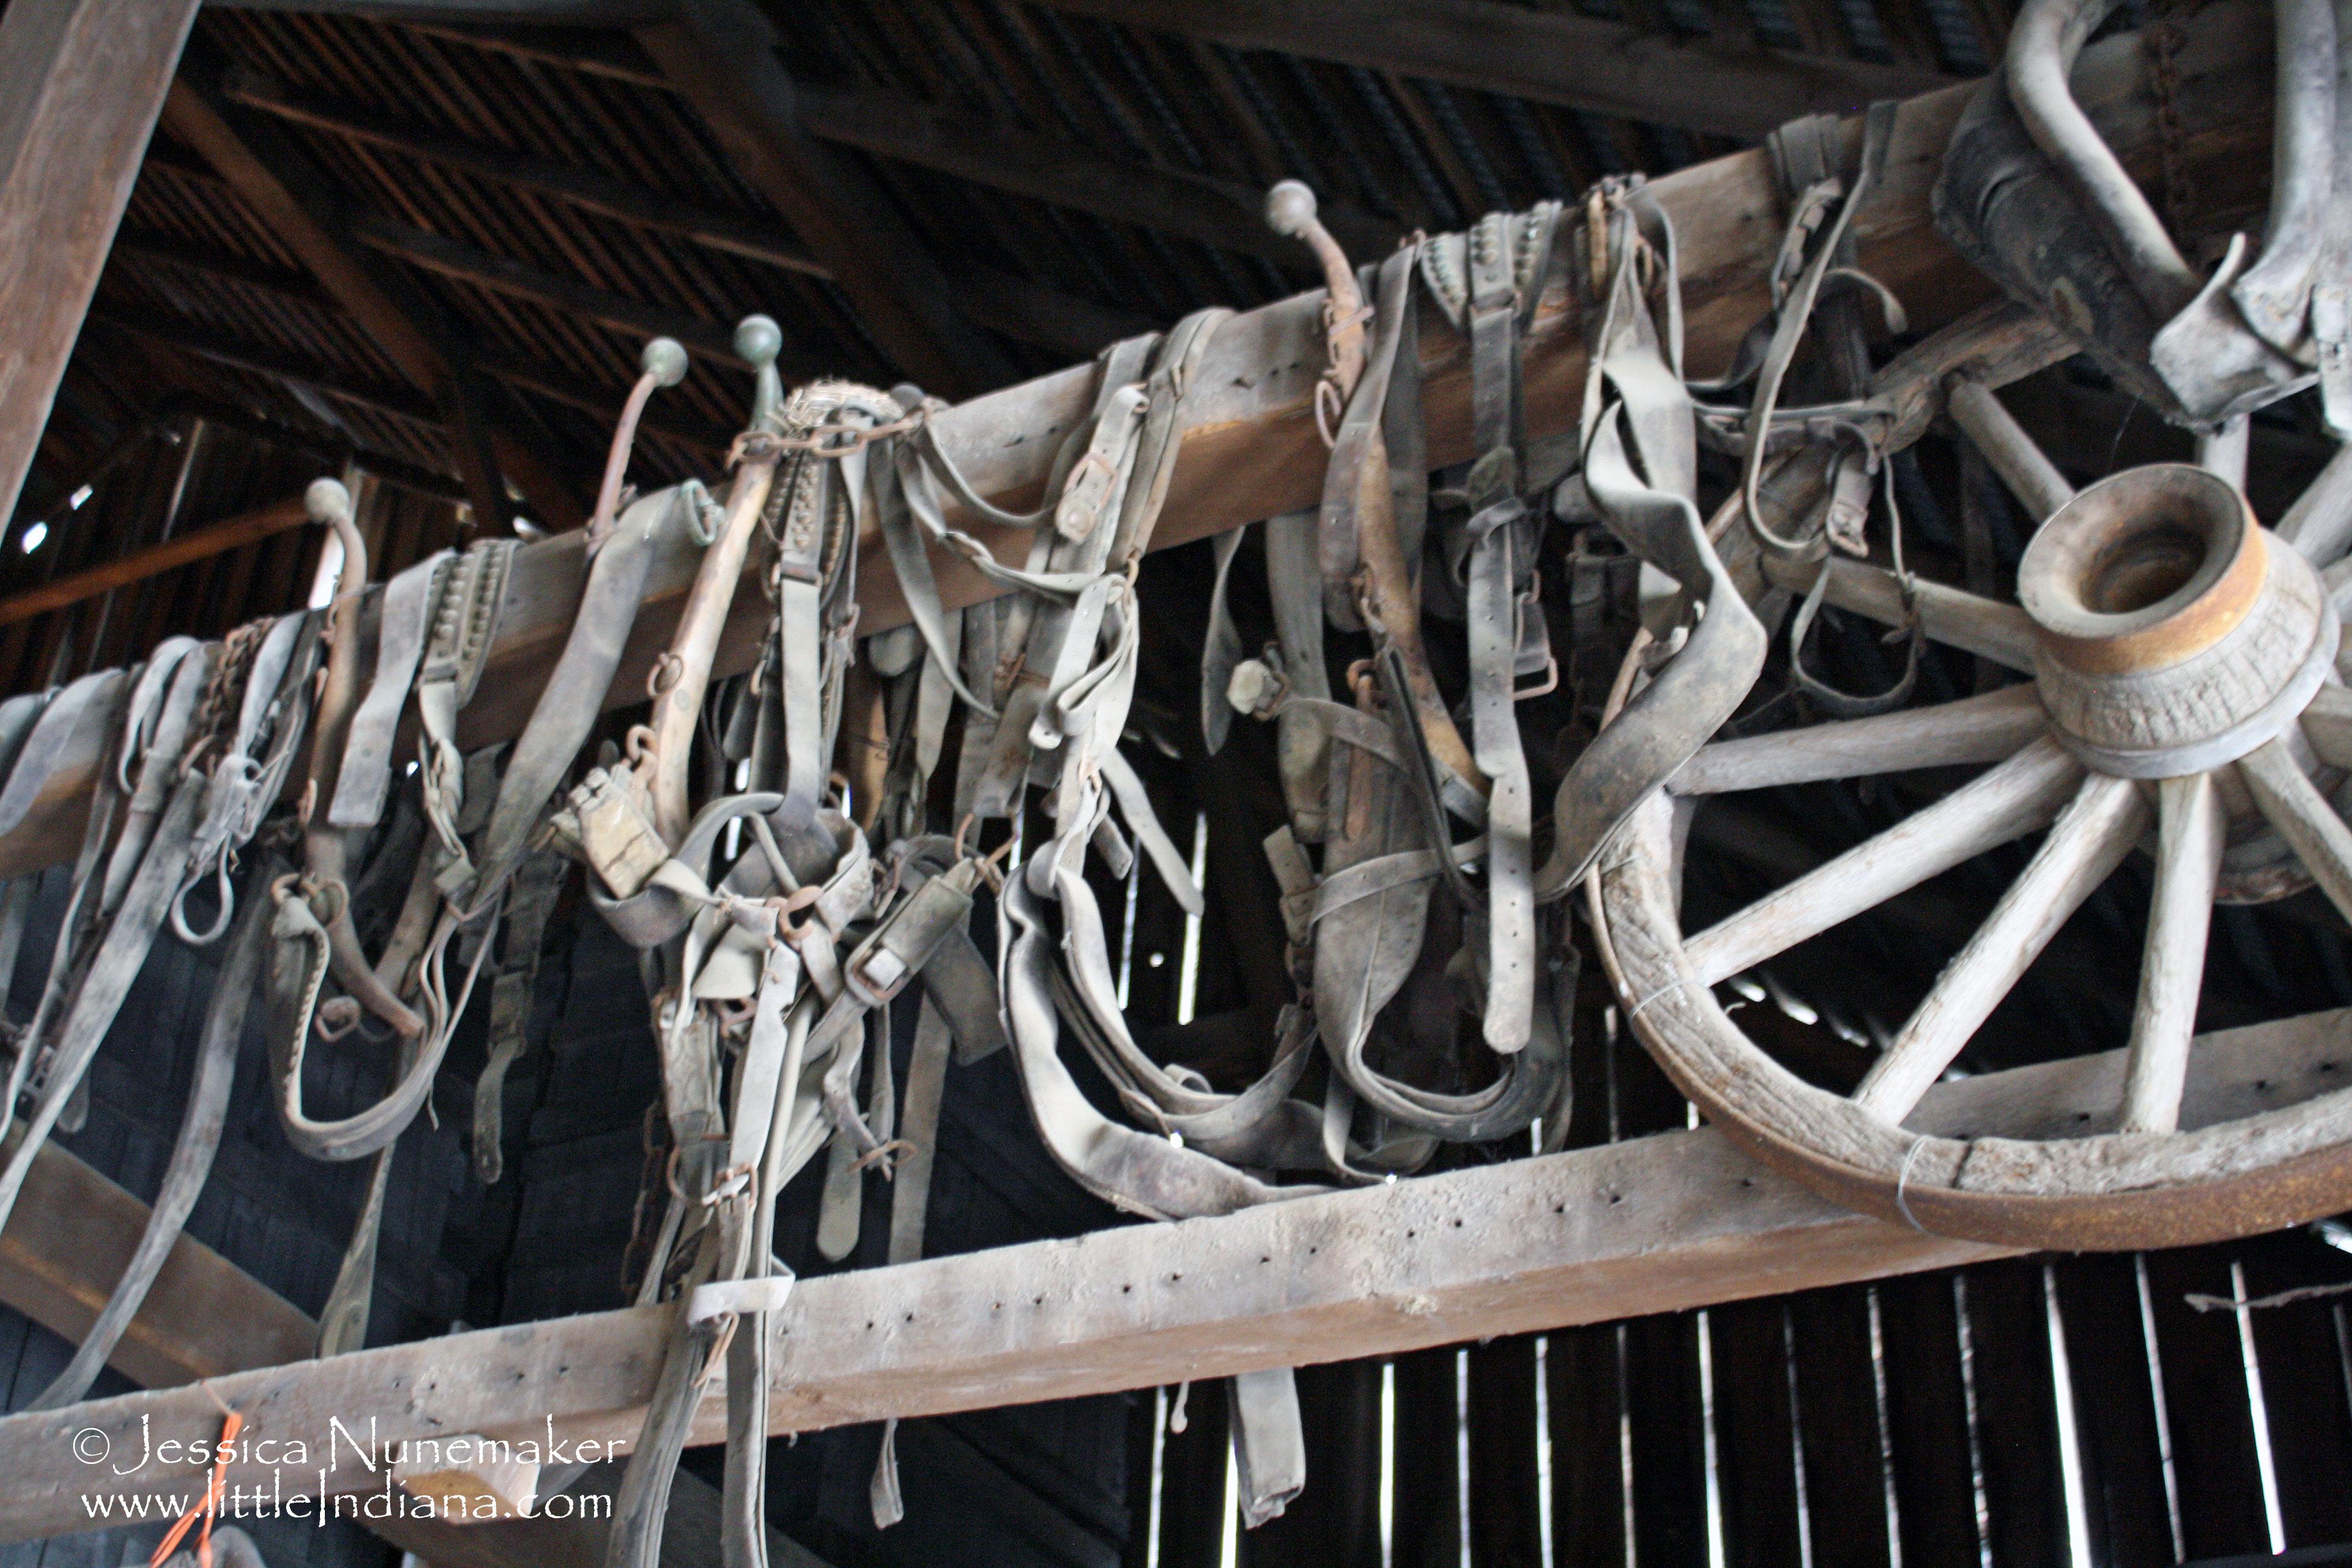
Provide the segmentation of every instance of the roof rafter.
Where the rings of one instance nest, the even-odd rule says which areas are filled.
[[[1948,84],[1951,79],[1935,72],[1845,58],[1689,41],[1564,10],[1537,10],[1491,0],[1320,0],[1312,7],[1267,0],[1041,0],[1055,9],[1136,27],[1399,74],[1648,122],[1753,140],[1805,113],[1856,111],[1876,99],[1908,97]]]
[[[223,95],[236,102],[302,126],[456,169],[491,182],[517,186],[637,227],[677,236],[698,246],[829,280],[835,274],[797,240],[756,216],[714,209],[592,171],[452,136],[388,123],[360,108],[291,92],[257,72],[233,68],[224,79]],[[1153,323],[1116,309],[991,268],[952,271],[950,279],[964,315],[1011,338],[1067,353],[1089,354],[1115,338],[1150,330]]]
[[[486,429],[477,416],[478,400],[456,384],[467,374],[436,312],[422,296],[404,299],[398,282],[370,265],[342,231],[333,189],[302,150],[265,121],[237,119],[233,110],[195,80],[202,73],[184,70],[167,98],[163,118],[173,135],[193,146],[282,239],[334,300],[367,331],[405,378],[436,401],[454,459],[475,509],[488,522],[505,516],[503,485],[495,468],[504,467],[543,518],[555,527],[575,526],[585,515],[578,496],[541,453],[554,443],[543,429],[506,429],[521,411],[509,407]],[[495,464],[485,464],[484,450],[495,453]]]

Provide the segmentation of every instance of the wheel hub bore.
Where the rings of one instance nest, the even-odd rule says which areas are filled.
[[[2060,738],[2089,764],[2106,773],[2150,779],[2207,770],[2242,756],[2294,721],[2324,679],[2336,649],[2337,625],[2312,567],[2261,528],[2234,486],[2191,464],[2157,464],[2121,473],[2085,489],[2051,517],[2020,563],[2019,598],[2039,631],[2036,681]]]

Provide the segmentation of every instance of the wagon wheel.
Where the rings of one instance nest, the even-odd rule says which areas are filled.
[[[1711,1120],[1761,1157],[1849,1205],[1944,1234],[2036,1247],[2126,1248],[2223,1239],[2352,1207],[2352,1090],[2347,1016],[2321,1013],[2192,1040],[2211,909],[2241,879],[2275,896],[2280,868],[2231,868],[2273,834],[2336,907],[2352,918],[2352,833],[2327,794],[2352,766],[2352,695],[2335,680],[2340,621],[2317,571],[2290,544],[2258,525],[2235,487],[2202,468],[2167,463],[2116,474],[2063,504],[2034,537],[2020,566],[2020,606],[1923,584],[1928,637],[2032,671],[2032,682],[1945,704],[1709,744],[1632,818],[1586,885],[1605,957],[1631,1022],[1672,1078]],[[1807,1084],[1754,1044],[1715,998],[1713,987],[1989,849],[2040,832],[2029,861],[1849,1097]],[[2104,1056],[2032,1070],[2048,1101],[2021,1125],[1929,1091],[2071,913],[2136,850],[2154,856],[2154,885],[2129,1038]],[[1678,912],[1679,844],[1699,796],[1963,763],[1987,769],[1932,805],[1703,931],[1685,933]],[[1886,574],[1841,562],[1830,597],[1884,616],[1895,595]]]

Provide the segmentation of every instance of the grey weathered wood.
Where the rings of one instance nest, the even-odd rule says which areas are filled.
[[[0,253],[9,258],[0,289],[0,519],[13,511],[37,450],[57,393],[195,14],[197,0],[14,0],[0,21]]]
[[[2120,862],[2147,824],[2149,811],[2136,782],[2094,773],[2086,779],[2016,881],[2006,890],[1979,931],[1945,969],[1929,994],[1871,1069],[1853,1096],[1858,1106],[1893,1124],[1900,1124],[2072,912]]]
[[[1975,381],[1960,380],[1950,387],[1947,406],[1953,418],[2023,505],[2030,519],[2038,524],[2074,497],[2074,489],[2016,418],[1989,388]]]
[[[2078,786],[2084,770],[2053,741],[2044,738],[1951,795],[1689,939],[1685,947],[1696,969],[1711,984],[1730,977],[1987,850],[2047,826]]]
[[[1272,1205],[1228,1216],[1122,1229],[801,1281],[778,1318],[771,1421],[778,1432],[1041,1400],[1376,1354],[1905,1274],[2000,1256],[2002,1250],[1857,1216],[1751,1161],[1714,1131],[1704,1129]],[[248,1415],[247,1436],[301,1437],[323,1454],[331,1419],[373,1421],[384,1442],[437,1432],[489,1431],[630,1443],[662,1356],[667,1310],[645,1308],[488,1330],[214,1380],[211,1390]],[[67,1451],[71,1433],[93,1426],[127,1444],[149,1418],[155,1440],[212,1436],[219,1412],[202,1391],[141,1394],[0,1421],[0,1542],[78,1529],[89,1488],[154,1496],[189,1486],[194,1467],[93,1475]],[[1921,1131],[1945,1136],[2033,1138],[2113,1124],[2126,1064],[2119,1051],[1933,1087],[1914,1119]],[[2190,1127],[2241,1118],[2311,1092],[2338,1058],[2348,1015],[2341,1011],[2203,1038],[2194,1056],[2182,1116]],[[696,1443],[724,1436],[724,1390],[714,1382],[696,1419]],[[267,1483],[269,1466],[233,1465],[231,1484]],[[347,1456],[330,1488],[366,1489]]]
[[[2032,671],[2035,631],[2022,609],[1926,579],[1914,579],[1915,600],[1926,635],[1932,639],[2029,674]],[[1832,575],[1823,596],[1828,603],[1895,626],[1906,624],[1902,587],[1890,571],[1853,561],[1836,558],[1825,563]],[[1771,582],[1799,594],[1810,586],[1821,565],[1786,562],[1773,556],[1764,563]]]
[[[2352,832],[2328,798],[2306,775],[2284,740],[2273,740],[2239,761],[2238,769],[2262,814],[2288,843],[2321,889],[2347,919],[2352,919]]]
[[[1241,314],[1222,326],[1209,349],[1153,544],[1165,548],[1309,504],[1319,497],[1328,453],[1316,431],[1311,398],[1323,356],[1319,290]],[[1659,178],[1648,186],[1675,222],[1681,249],[1689,359],[1695,374],[1715,374],[1769,301],[1765,283],[1781,224],[1781,202],[1764,153],[1748,149]],[[2177,110],[2200,197],[2218,212],[2257,193],[2268,133],[2271,29],[2266,11],[2246,0],[2219,0],[2188,22]],[[1897,116],[1885,173],[1854,222],[1864,267],[1898,293],[1916,325],[1931,329],[1969,311],[1985,296],[1982,282],[1934,233],[1927,197],[1968,89],[1951,89],[1905,104]],[[1059,431],[1088,406],[1093,367],[1083,364],[965,402],[934,422],[943,445],[983,495],[1004,506],[1034,506]],[[526,718],[569,626],[584,570],[579,540],[553,539],[521,551],[488,676],[460,723],[469,747],[512,736]],[[2111,144],[2145,165],[2157,144],[2158,128],[2137,37],[2126,35],[2086,48],[2073,78],[2075,90]],[[1575,317],[1556,300],[1540,309],[1528,334],[1525,369],[1531,437],[1573,430],[1585,374]],[[0,875],[15,875],[69,858],[79,841],[93,755],[67,758],[25,823],[0,840]],[[1457,337],[1433,323],[1423,330],[1424,404],[1433,466],[1465,461],[1471,451],[1465,350]],[[635,701],[694,570],[690,552],[656,563],[644,608],[607,701]],[[908,617],[877,541],[869,541],[859,586],[862,627],[879,631]],[[767,624],[765,602],[745,595],[719,649],[719,677],[749,668]],[[1900,613],[1894,582],[1869,567],[1840,566],[1832,601],[1886,616]],[[1972,631],[2016,668],[2032,668],[2022,612],[1993,605]],[[997,591],[965,563],[934,555],[942,598],[950,608],[980,601]],[[1006,561],[1024,559],[1027,538],[966,522]],[[1932,636],[1954,591],[1921,584]]]
[[[2211,776],[2201,773],[2159,781],[2156,875],[2128,1050],[2129,1061],[2121,1126],[2127,1131],[2170,1131],[2176,1128],[2202,978],[2214,894],[2221,866],[2228,824]]]
[[[2048,728],[2033,686],[2020,684],[1947,703],[1712,743],[1700,750],[1671,780],[1668,786],[1678,795],[1708,795],[1958,764],[1996,763],[2010,756]]]

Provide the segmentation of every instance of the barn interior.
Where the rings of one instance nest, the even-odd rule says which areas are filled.
[[[8,0],[0,11],[0,968],[10,1138],[0,1181],[0,1567],[2132,1568],[2352,1562],[2352,766],[2336,669],[2352,478],[2333,9],[2306,0]],[[957,883],[991,1049],[956,1026],[943,989],[817,993],[816,879],[730,893],[719,873],[785,861],[758,814],[709,831],[694,907],[766,921],[740,990],[697,1013],[623,906],[597,837],[602,779],[674,762],[677,802],[798,799],[736,735],[753,709],[805,767],[794,701],[823,691],[825,806],[878,867],[869,921]],[[2306,652],[2189,764],[2129,767],[2081,739],[2035,587],[2109,476],[2219,477],[2211,543],[2128,604],[2305,594]],[[2086,132],[2186,258],[2182,321],[2287,254],[2305,214],[2293,345],[2225,408],[2182,393],[2239,335],[2191,352],[2069,270],[2111,234],[2006,163],[1966,195],[1963,152],[2053,35]],[[1297,757],[1315,720],[1360,771],[1445,756],[1517,776],[1532,913],[1505,910],[1501,805],[1466,813],[1433,775],[1391,800],[1424,896],[1360,1025],[1402,1103],[1487,1106],[1549,1062],[1507,1127],[1403,1133],[1348,1095],[1328,977],[1338,809]],[[277,712],[378,711],[377,814],[344,826],[334,760],[238,758],[268,787],[202,876],[123,854],[207,799],[155,726],[252,728],[273,627],[289,677]],[[1102,617],[1113,714],[1015,761],[995,811],[970,805],[992,736],[955,683],[1003,603]],[[740,1160],[770,984],[846,1024],[831,1116],[774,1190]],[[487,934],[434,867],[490,865],[520,743],[582,635],[625,599]],[[818,685],[791,675],[791,516],[743,514],[745,474],[878,487],[821,572],[826,660]],[[305,952],[447,897],[433,1046]],[[1126,571],[1035,587],[1069,493],[1152,492]],[[1976,798],[1976,768],[2044,756],[2068,794],[1948,855],[1904,826]],[[1334,474],[1378,445],[1375,485],[1430,516],[1404,623]],[[1950,994],[1945,982],[2014,954],[1945,1052],[1868,1137],[1837,1131]],[[1716,938],[1826,868],[1916,867],[1776,942]],[[1475,278],[1444,319],[1439,258],[1519,245],[1507,376]],[[485,628],[447,715],[422,695],[464,562]],[[1215,1154],[1223,1121],[1280,1101],[1328,1166]],[[1808,726],[1874,726],[1879,767],[1771,760]],[[388,1441],[545,1436],[517,1465],[362,1452]],[[1531,1031],[1496,1046],[1507,933],[1538,971]],[[1735,689],[1683,740],[1701,663],[1759,626]],[[1071,1150],[1179,1150],[1181,1200]],[[1681,413],[1686,485],[1639,425],[1644,385]],[[708,1015],[705,1123],[688,1124],[682,1024]],[[2052,869],[2071,824],[2109,812],[2095,874]],[[1053,846],[1071,868],[1050,927],[1020,910]],[[748,1178],[767,1244],[715,1262]],[[1765,519],[1810,516],[1828,542],[1779,554]],[[2217,870],[2183,915],[2176,876],[2208,836]],[[1491,559],[1509,647],[1480,641]]]

